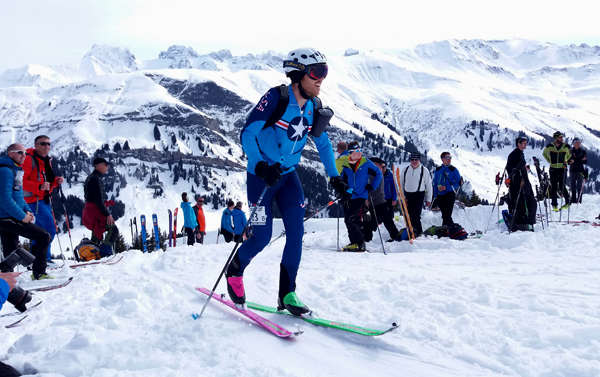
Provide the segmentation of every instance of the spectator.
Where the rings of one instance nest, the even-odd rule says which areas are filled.
[[[194,245],[195,241],[195,230],[198,225],[197,218],[189,200],[187,192],[181,194],[182,200],[181,206],[184,216],[184,229],[186,233],[187,239],[187,245]]]
[[[206,225],[203,207],[204,202],[204,198],[200,196],[196,196],[196,205],[193,206],[194,213],[195,213],[198,225],[196,231],[196,242],[202,244],[203,244],[204,238],[206,234]]]
[[[437,167],[434,175],[433,190],[434,196],[439,207],[442,213],[442,226],[448,226],[454,224],[452,217],[453,209],[456,197],[456,192],[459,188],[462,180],[458,169],[451,165],[452,157],[449,152],[442,152],[441,156],[442,166]]]
[[[242,209],[242,202],[238,201],[235,206],[232,212],[233,222],[234,226],[233,231],[234,229],[234,240],[236,243],[244,241],[244,236],[243,232],[246,225],[247,221],[246,215]]]
[[[23,167],[24,174],[23,189],[23,194],[25,199],[36,218],[36,224],[48,232],[51,236],[51,242],[47,252],[47,260],[51,261],[51,244],[56,234],[55,220],[52,213],[51,203],[50,199],[53,189],[64,183],[64,178],[60,176],[56,176],[53,170],[49,154],[51,147],[50,137],[43,135],[35,137],[34,148],[27,149],[27,155]],[[32,244],[36,242],[32,240]]]
[[[31,252],[35,257],[32,267],[33,272],[31,276],[33,280],[54,279],[46,272],[47,264],[47,249],[51,240],[50,234],[42,228],[34,224],[35,218],[23,196],[23,171],[22,166],[26,157],[26,151],[24,146],[20,144],[12,144],[8,147],[6,156],[0,158],[0,235],[4,256],[8,255],[19,246],[19,236],[32,240]]]
[[[234,208],[234,204],[233,200],[229,200],[226,207],[223,211],[221,221],[220,233],[222,234],[224,238],[226,243],[228,243],[232,241],[234,237],[234,234],[232,218],[232,212]]]
[[[421,220],[421,215],[424,201],[427,207],[431,206],[432,196],[433,197],[431,176],[429,170],[420,163],[420,153],[414,151],[410,156],[410,165],[403,170],[400,175],[400,179],[406,200],[407,208],[415,237],[417,237],[423,232]]]

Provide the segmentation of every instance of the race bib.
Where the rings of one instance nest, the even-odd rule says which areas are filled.
[[[258,206],[251,219],[251,225],[255,226],[258,225],[265,225],[267,220],[267,216],[266,214],[265,207],[263,206]]]

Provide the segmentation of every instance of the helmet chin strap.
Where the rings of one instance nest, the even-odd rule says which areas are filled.
[[[312,96],[310,96],[306,93],[301,84],[301,82],[298,82],[298,85],[299,91],[301,95],[304,99],[308,100],[312,98]]]

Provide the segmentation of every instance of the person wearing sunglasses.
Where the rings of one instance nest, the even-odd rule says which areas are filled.
[[[424,202],[427,208],[431,206],[433,194],[431,176],[429,170],[419,162],[421,157],[420,152],[414,152],[410,154],[410,165],[403,170],[400,175],[400,179],[406,200],[407,208],[415,236],[421,235],[423,231],[421,220],[421,215]]]
[[[551,203],[553,210],[557,212],[563,209],[568,209],[570,206],[570,198],[569,191],[566,187],[566,173],[567,165],[571,157],[571,153],[569,145],[564,142],[564,135],[559,130],[553,134],[553,142],[546,146],[542,153],[543,156],[550,165],[549,173],[551,184],[550,189]],[[558,206],[558,196],[560,192],[561,198],[561,207]],[[563,205],[562,198],[565,200]]]
[[[196,229],[196,242],[203,245],[204,237],[206,234],[206,223],[203,209],[204,199],[202,196],[196,195],[196,204],[192,207],[196,216],[197,221],[198,225]]]
[[[510,214],[514,220],[511,219],[510,223],[513,224],[510,231],[523,230],[533,230],[533,227],[527,226],[536,224],[536,219],[537,203],[534,192],[528,177],[528,173],[529,167],[526,163],[524,152],[528,143],[527,137],[517,137],[515,141],[516,148],[509,154],[505,170],[508,177],[505,182],[509,190],[509,195],[508,206]],[[507,224],[508,228],[512,225]]]
[[[31,247],[31,252],[35,257],[32,267],[32,280],[53,278],[46,273],[47,264],[46,253],[51,240],[50,234],[46,230],[35,224],[36,218],[23,197],[23,171],[22,166],[26,157],[26,148],[20,144],[11,144],[7,150],[7,155],[0,158],[0,237],[5,258],[19,247],[19,236],[32,240]]]
[[[300,48],[289,52],[282,64],[286,74],[291,81],[291,85],[271,88],[260,100],[248,116],[240,136],[243,149],[248,159],[247,168],[247,197],[250,208],[257,204],[264,215],[260,219],[252,219],[253,235],[240,246],[226,272],[228,293],[233,302],[240,306],[245,305],[245,292],[242,275],[252,259],[268,245],[272,234],[272,200],[276,201],[285,226],[286,241],[280,266],[278,308],[286,309],[295,315],[302,315],[311,311],[296,296],[296,279],[301,258],[304,227],[305,199],[298,175],[295,168],[299,163],[310,132],[329,178],[338,179],[331,182],[338,191],[344,188],[339,179],[332,147],[324,125],[318,121],[324,118],[316,110],[320,101],[317,97],[328,73],[327,59],[324,54],[313,48]],[[261,203],[256,203],[265,187],[268,187]],[[316,133],[314,125],[322,126]]]
[[[349,157],[347,161],[343,163],[342,168],[341,178],[350,188],[351,192],[345,212],[345,222],[348,232],[350,244],[342,248],[342,251],[355,252],[366,252],[365,235],[361,229],[361,219],[364,214],[364,208],[367,200],[372,200],[374,190],[379,188],[382,181],[382,172],[372,161],[362,156],[363,148],[361,148],[358,141],[353,141],[348,144]],[[390,234],[392,238],[396,234]],[[368,237],[371,234],[366,233]]]
[[[51,209],[51,203],[50,203],[52,191],[64,182],[64,178],[60,176],[56,176],[53,170],[52,163],[52,159],[49,155],[51,148],[51,142],[49,137],[45,135],[38,135],[34,141],[34,148],[27,148],[27,156],[23,166],[24,174],[24,197],[29,206],[36,217],[36,224],[46,230],[51,236],[53,241],[56,234],[55,224]],[[51,244],[47,251],[47,260],[51,261]]]
[[[442,152],[441,157],[442,165],[436,168],[433,181],[433,195],[442,215],[442,226],[448,226],[454,224],[452,217],[453,209],[456,197],[456,192],[460,187],[462,179],[458,169],[451,164],[452,158],[450,152]]]

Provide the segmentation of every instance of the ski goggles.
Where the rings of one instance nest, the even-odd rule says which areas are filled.
[[[324,79],[327,76],[328,72],[328,65],[324,64],[317,64],[313,65],[310,65],[305,68],[304,71],[308,76],[310,78],[314,80]]]

